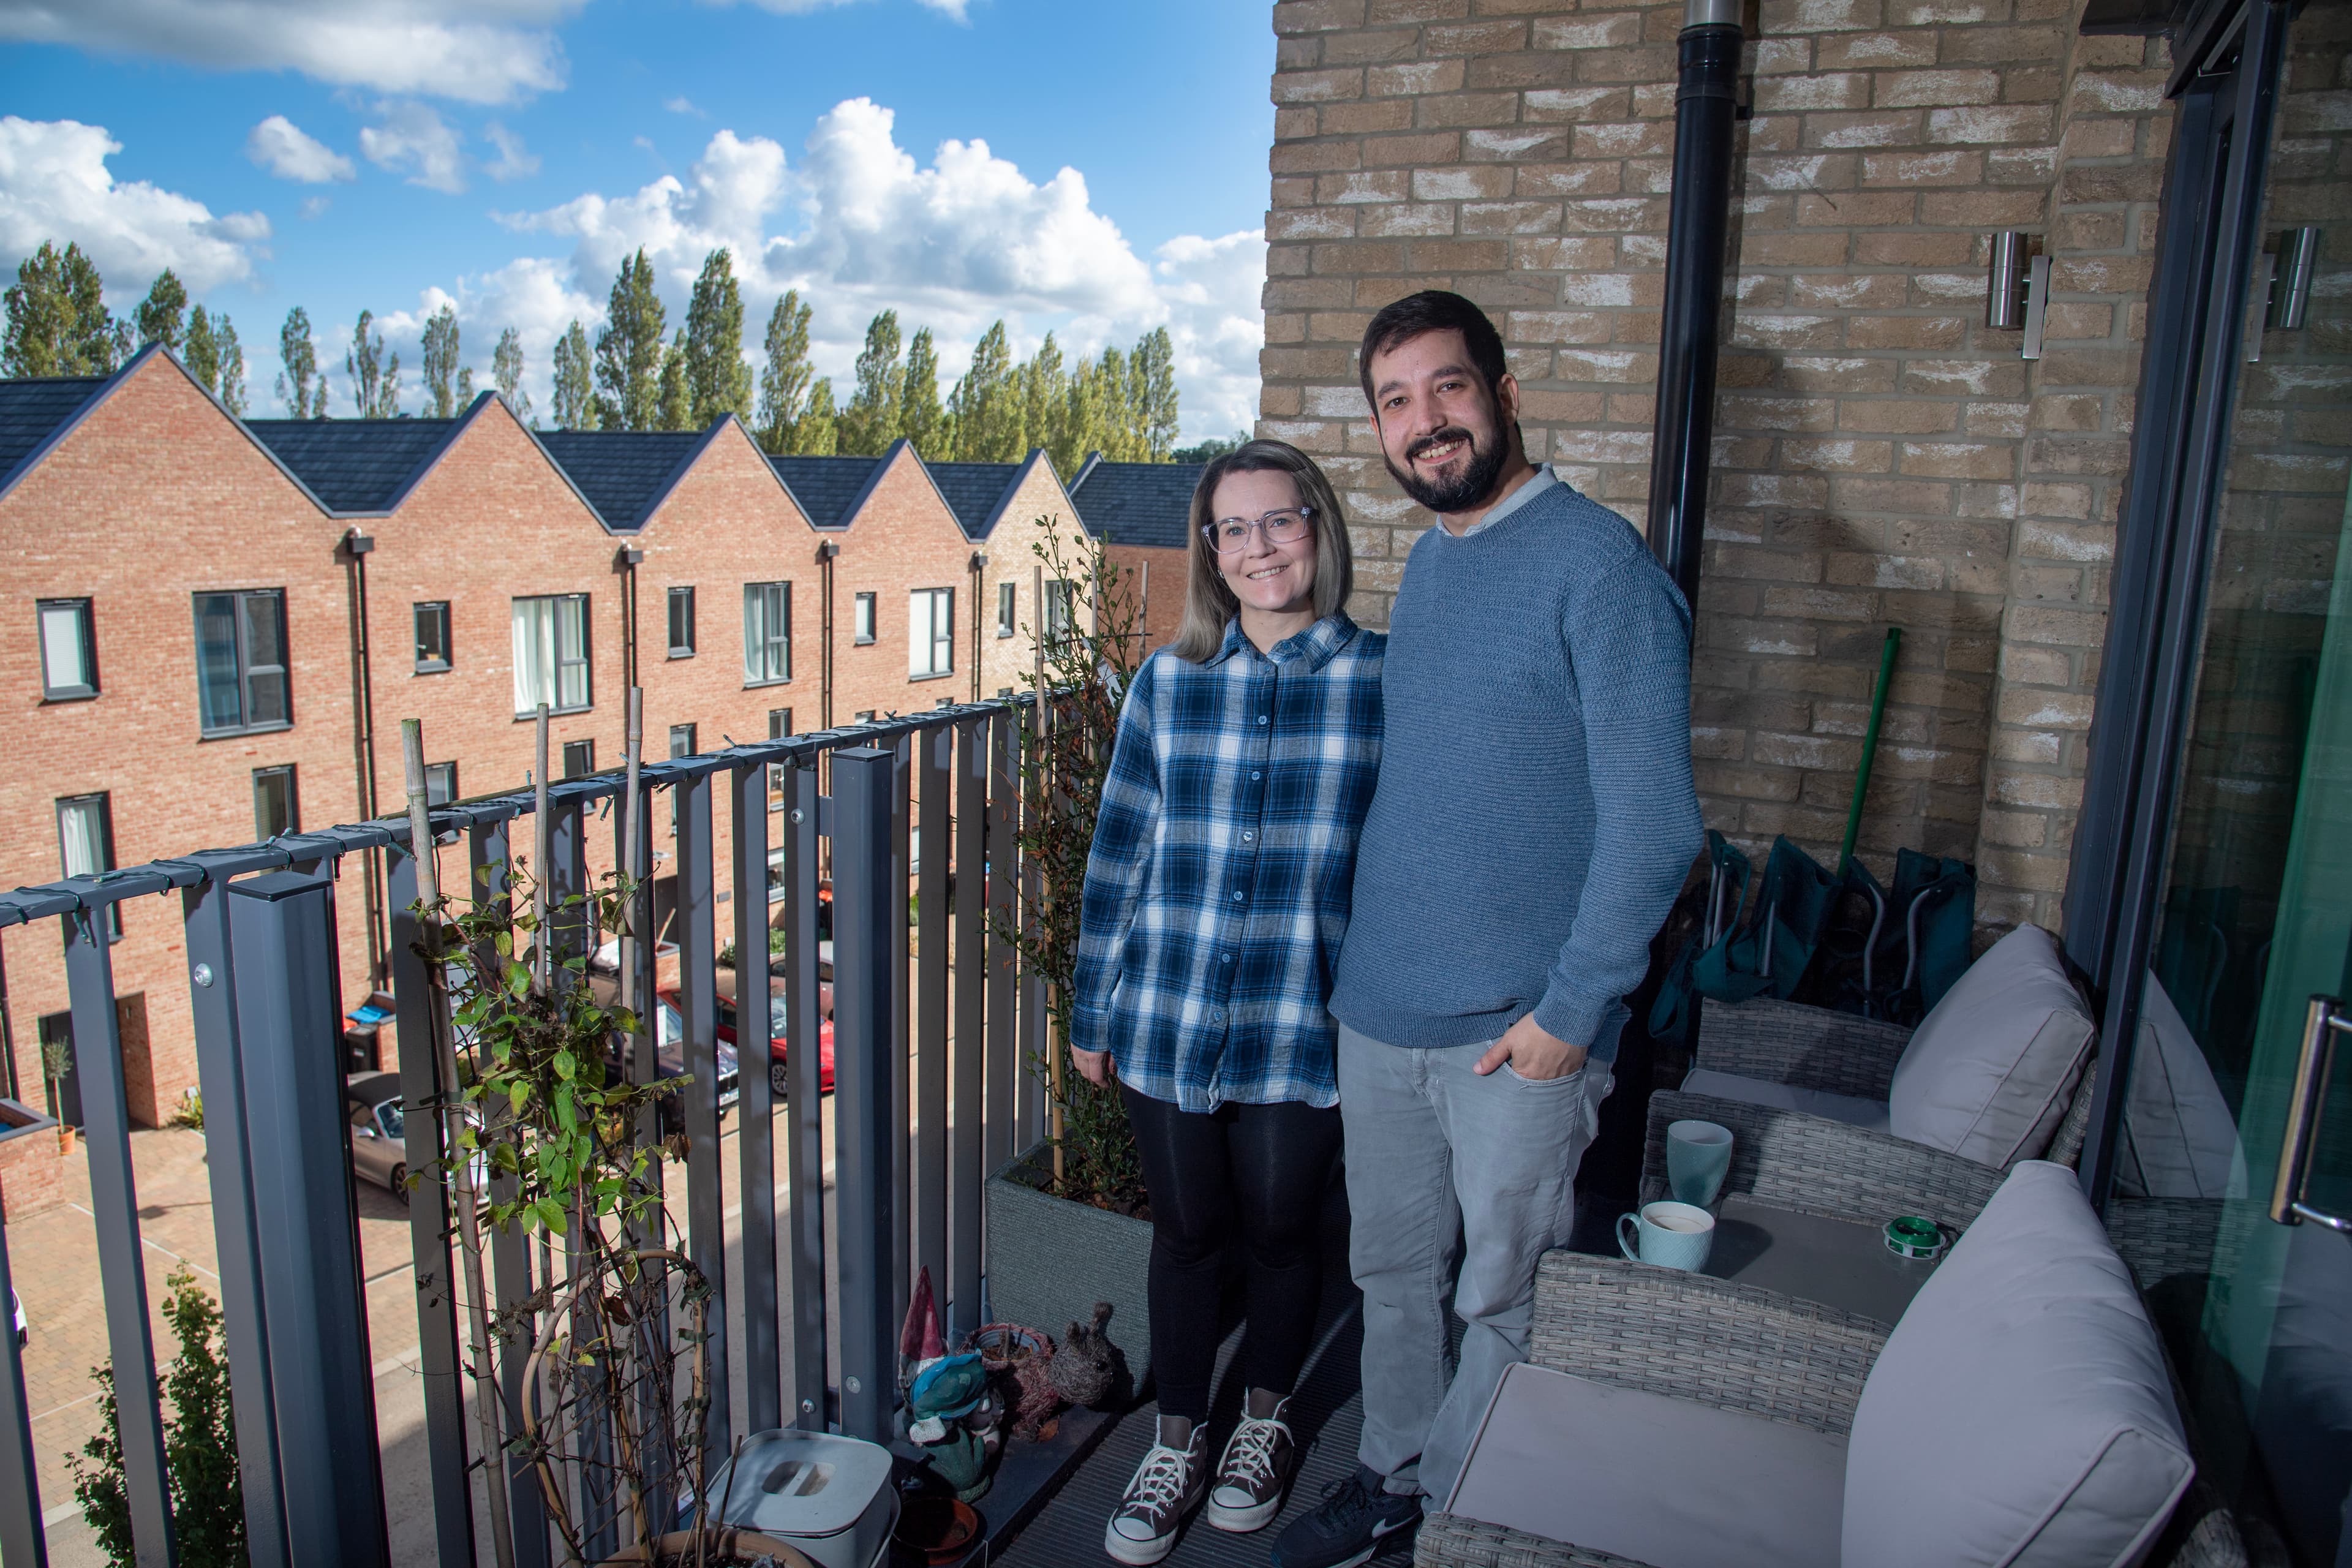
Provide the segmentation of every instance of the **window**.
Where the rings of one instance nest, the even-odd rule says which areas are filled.
[[[789,583],[746,584],[744,591],[744,668],[747,686],[777,683],[790,679],[791,586]]]
[[[415,647],[415,668],[416,673],[435,673],[450,669],[450,607],[447,602],[420,602],[413,605]]]
[[[856,711],[854,716],[854,723],[861,725],[873,722],[876,716],[876,710],[868,710]]]
[[[58,799],[56,804],[60,844],[62,871],[66,878],[92,878],[115,868],[110,795],[100,793]],[[122,933],[119,905],[107,906],[109,940],[120,941]]]
[[[564,742],[561,757],[564,779],[583,777],[595,772],[594,754],[594,742],[592,739]]]
[[[996,606],[996,635],[1000,637],[1010,637],[1015,634],[1016,610],[1016,588],[1014,584],[1007,582],[998,584]]]
[[[299,832],[295,767],[291,764],[254,769],[252,778],[257,838],[266,839],[280,835]]]
[[[793,709],[787,708],[768,710],[768,738],[772,740],[784,738],[793,733]],[[771,795],[781,795],[784,786],[784,769],[782,764],[771,764],[768,770],[768,784]]]
[[[579,711],[591,706],[587,594],[515,598],[513,602],[514,697],[517,716],[530,716],[542,702],[557,712]]]
[[[698,752],[697,725],[690,724],[670,726],[668,733],[669,757],[674,760],[690,757]],[[675,787],[671,792],[672,816],[672,829],[674,836],[679,831],[681,805],[684,791]]]
[[[285,653],[284,598],[282,589],[195,595],[194,608],[202,731],[207,736],[288,727],[290,723],[290,699]]]
[[[425,779],[428,805],[445,805],[459,798],[457,763],[452,761],[425,765]]]
[[[949,675],[953,670],[953,588],[915,590],[910,595],[910,679]]]
[[[86,598],[38,601],[37,611],[42,658],[43,696],[46,700],[69,700],[96,697],[99,688],[95,654],[91,601]]]
[[[1047,582],[1045,586],[1045,632],[1049,647],[1058,647],[1068,639],[1073,629],[1072,611],[1074,584],[1066,579]]]
[[[872,593],[859,593],[854,596],[854,642],[858,645],[873,644],[877,639],[876,627],[876,608],[877,595]]]
[[[696,651],[695,634],[695,589],[691,586],[673,586],[667,592],[668,656],[673,658],[692,657]]]

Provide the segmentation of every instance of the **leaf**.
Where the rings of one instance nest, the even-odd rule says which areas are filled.
[[[517,1080],[509,1086],[508,1090],[510,1110],[518,1116],[521,1113],[530,1096],[530,1087],[527,1082]]]

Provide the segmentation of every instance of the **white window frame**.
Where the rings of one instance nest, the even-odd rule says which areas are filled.
[[[953,587],[911,590],[909,596],[909,679],[916,680],[936,679],[954,674],[954,591]]]
[[[85,700],[100,695],[100,681],[95,647],[93,602],[86,598],[43,599],[37,602],[37,618],[40,645],[43,700],[49,702]],[[58,637],[70,637],[70,656],[79,667],[79,680],[58,681],[53,677],[76,671],[58,669]]]
[[[593,706],[589,594],[515,596],[512,601],[514,711],[518,720],[532,718],[542,700],[558,714],[585,711]]]
[[[791,679],[791,641],[792,583],[784,581],[744,584],[744,668],[746,688],[787,683]]]

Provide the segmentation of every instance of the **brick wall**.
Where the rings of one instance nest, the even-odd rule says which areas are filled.
[[[2160,45],[2075,36],[2079,0],[1763,0],[1747,53],[1754,116],[1739,127],[1713,488],[1694,669],[1694,746],[1708,822],[1756,848],[1783,831],[1828,858],[1843,832],[1885,627],[1906,632],[1860,841],[1879,869],[1905,844],[1977,861],[1981,921],[2055,923],[2082,770],[2167,132]],[[1644,513],[1671,163],[1678,4],[1555,0],[1285,0],[1272,8],[1278,39],[1261,432],[1296,441],[1328,463],[1352,514],[1361,620],[1382,626],[1412,541],[1431,522],[1387,479],[1356,380],[1353,347],[1372,310],[1421,287],[1452,288],[1479,301],[1504,330],[1531,456],[1638,524]],[[2034,365],[1982,321],[1990,232],[2012,227],[2038,233],[2055,267],[2048,355]]]

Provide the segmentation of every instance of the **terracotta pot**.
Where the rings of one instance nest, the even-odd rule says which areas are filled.
[[[74,1127],[61,1123],[58,1130],[60,1154],[68,1154],[72,1152],[76,1142],[77,1131]]]

